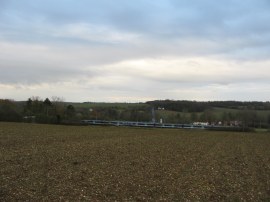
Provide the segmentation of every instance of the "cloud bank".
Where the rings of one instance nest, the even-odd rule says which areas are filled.
[[[1,0],[0,8],[0,98],[12,98],[18,100],[24,100],[33,95],[48,97],[55,95],[63,96],[69,101],[99,101],[124,102],[143,101],[155,99],[227,100],[269,100],[270,86],[270,25],[270,3],[266,0],[229,1],[195,0],[188,1],[166,0],[148,1],[102,0],[98,1],[84,0],[61,0],[55,1],[27,0],[23,1],[9,0]]]

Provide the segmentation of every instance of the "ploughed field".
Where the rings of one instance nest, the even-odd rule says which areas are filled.
[[[221,132],[201,130],[157,129],[86,126],[67,126],[9,123],[0,123],[0,201],[100,201],[236,201],[270,201],[270,133],[243,133]]]

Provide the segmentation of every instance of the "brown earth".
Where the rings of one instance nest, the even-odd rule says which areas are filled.
[[[270,133],[249,133],[213,132],[201,130],[153,129],[104,127],[43,125],[11,123],[0,123],[0,201],[270,201]]]

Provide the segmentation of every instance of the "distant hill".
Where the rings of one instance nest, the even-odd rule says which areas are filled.
[[[270,102],[260,102],[256,101],[252,102],[230,101],[210,101],[206,102],[196,101],[189,101],[181,100],[183,101],[165,100],[154,100],[156,101],[151,101],[145,102],[148,104],[157,108],[160,107],[170,110],[181,112],[185,111],[192,112],[202,112],[207,109],[212,108],[216,108],[216,107],[220,108],[235,109],[240,109],[261,110],[270,110]]]
[[[226,101],[210,101],[206,102],[181,100],[156,100],[143,103],[120,103],[86,102],[79,103],[75,102],[49,102],[49,104],[42,100],[19,101],[0,100],[0,121],[24,121],[23,117],[36,117],[34,122],[50,123],[73,122],[79,122],[85,119],[115,120],[134,121],[152,121],[154,117],[157,122],[172,123],[182,123],[205,122],[213,124],[217,124],[228,125],[232,122],[236,122],[253,127],[258,127],[268,128],[270,125],[270,102],[256,102]]]

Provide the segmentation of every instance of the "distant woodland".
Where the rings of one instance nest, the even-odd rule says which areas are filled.
[[[171,123],[183,123],[206,122],[215,125],[219,124],[225,126],[234,124],[243,125],[256,128],[270,128],[270,102],[251,102],[229,101],[214,101],[208,102],[188,101],[162,100],[150,101],[143,103],[96,103],[90,102],[78,103],[64,102],[63,98],[55,97],[43,99],[37,96],[34,96],[25,101],[16,101],[4,99],[0,99],[0,121],[21,122],[31,122],[57,124],[79,124],[83,120],[87,119],[108,120],[143,121],[153,121],[153,117],[156,122]]]

